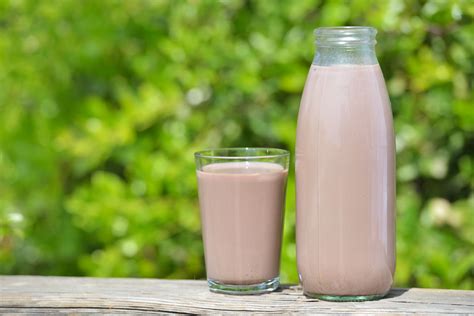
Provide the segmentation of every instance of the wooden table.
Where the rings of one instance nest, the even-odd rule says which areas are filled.
[[[386,298],[378,301],[338,303],[320,301],[304,297],[299,286],[284,286],[274,293],[255,296],[235,296],[210,293],[205,281],[189,280],[129,279],[67,277],[15,276],[0,276],[0,314],[14,314],[65,313],[69,314],[86,313],[114,314],[133,313],[145,314],[152,313],[241,313],[245,312],[256,313],[381,313],[421,313],[425,314],[448,313],[461,314],[474,313],[474,291],[427,289],[393,289]]]

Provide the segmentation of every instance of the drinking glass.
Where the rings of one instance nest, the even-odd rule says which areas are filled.
[[[232,294],[257,294],[274,291],[279,285],[279,268],[286,188],[289,160],[289,152],[281,149],[267,148],[224,148],[206,150],[195,153],[201,218],[208,286],[212,292]]]

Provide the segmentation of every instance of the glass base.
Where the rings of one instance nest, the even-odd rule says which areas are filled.
[[[317,294],[305,292],[304,294],[309,297],[311,298],[315,298],[320,300],[338,302],[355,302],[366,301],[377,300],[383,298],[387,293],[383,294],[367,295],[341,295],[343,296],[333,295]]]
[[[257,284],[245,285],[237,285],[225,284],[215,280],[208,279],[209,288],[211,292],[227,294],[238,295],[250,295],[268,293],[273,291],[279,287],[280,281],[279,276],[274,278]]]

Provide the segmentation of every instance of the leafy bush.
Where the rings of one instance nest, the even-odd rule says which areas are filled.
[[[0,1],[0,267],[0,274],[131,276],[171,278],[201,278],[205,276],[194,170],[193,151],[208,147],[231,146],[268,146],[294,149],[296,119],[302,88],[314,53],[312,29],[324,25],[372,25],[379,29],[377,52],[391,96],[397,137],[398,221],[397,234],[398,248],[397,285],[474,289],[474,109],[473,100],[474,4],[469,1],[352,1],[106,1]],[[294,231],[294,174],[290,174],[282,262],[282,280],[296,282]]]

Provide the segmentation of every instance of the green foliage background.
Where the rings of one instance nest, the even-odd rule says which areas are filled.
[[[193,156],[197,149],[224,146],[274,146],[294,150],[296,118],[303,85],[314,53],[312,30],[319,26],[350,25],[371,25],[379,29],[377,51],[391,97],[397,137],[398,220],[396,285],[474,289],[474,106],[473,102],[474,2],[466,1],[374,1],[238,1],[115,1],[54,1],[0,0],[0,274],[127,276],[171,278],[205,278]],[[283,282],[297,282],[294,237],[294,174],[290,174],[282,262]]]

